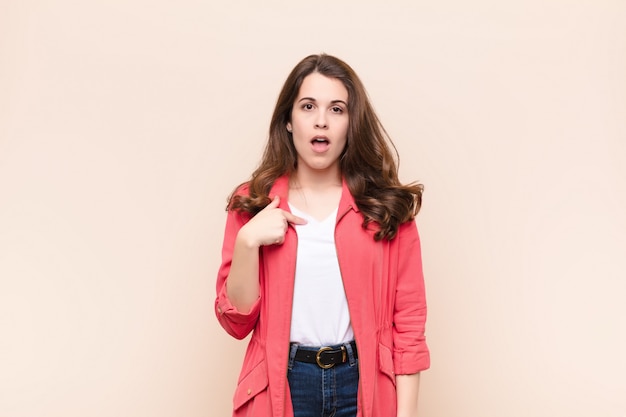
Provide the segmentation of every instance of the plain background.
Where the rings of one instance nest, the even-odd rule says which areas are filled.
[[[423,417],[626,417],[626,2],[605,0],[443,1],[234,2],[139,0],[0,1],[0,417],[228,416],[245,343],[229,338],[214,319],[213,306],[227,196],[234,186],[247,179],[258,161],[277,94],[290,69],[307,54],[325,52],[344,58],[360,75],[383,122],[401,153],[401,179],[425,183],[424,207],[419,216],[429,304],[428,336],[433,367],[423,374],[420,407]]]

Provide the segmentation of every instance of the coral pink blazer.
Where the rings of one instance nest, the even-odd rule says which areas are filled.
[[[336,247],[358,351],[360,373],[357,417],[396,417],[395,375],[416,373],[429,367],[430,359],[424,335],[426,307],[420,245],[416,224],[413,220],[401,225],[395,238],[390,240],[373,241],[374,228],[362,229],[363,218],[344,181],[337,217],[335,232]],[[263,246],[260,250],[260,296],[248,313],[240,313],[229,301],[224,289],[231,263],[235,240],[239,229],[249,220],[248,216],[229,211],[227,219],[222,254],[222,263],[218,273],[215,312],[220,323],[227,332],[240,340],[252,332],[234,396],[234,417],[293,417],[293,412],[287,379],[287,370],[297,242],[297,236],[294,227],[289,227],[282,245]],[[288,176],[278,178],[270,193],[270,197],[280,195],[280,209],[288,211]],[[245,185],[239,192],[247,192]]]

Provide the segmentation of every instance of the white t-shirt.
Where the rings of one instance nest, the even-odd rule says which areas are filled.
[[[337,209],[321,222],[290,205],[290,209],[296,215],[304,218],[309,222],[304,225],[295,225],[298,241],[290,341],[307,346],[326,346],[349,342],[354,338],[349,312],[336,252],[334,237]]]

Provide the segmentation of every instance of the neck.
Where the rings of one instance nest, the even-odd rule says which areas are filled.
[[[326,219],[338,206],[342,195],[342,179],[339,170],[317,170],[299,169],[289,177],[289,203],[293,205],[319,221]]]
[[[331,187],[341,187],[342,183],[342,178],[340,170],[338,168],[320,171],[315,171],[304,169],[297,169],[293,174],[290,182],[292,187],[322,190]]]

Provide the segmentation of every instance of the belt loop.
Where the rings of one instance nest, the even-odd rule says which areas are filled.
[[[349,364],[350,366],[354,366],[356,364],[356,360],[354,354],[351,343],[347,343],[344,345],[347,351],[348,355]]]
[[[291,345],[290,343],[290,349],[288,365],[288,370],[292,370],[295,359],[295,356],[298,349],[298,345],[296,343],[292,343]]]

